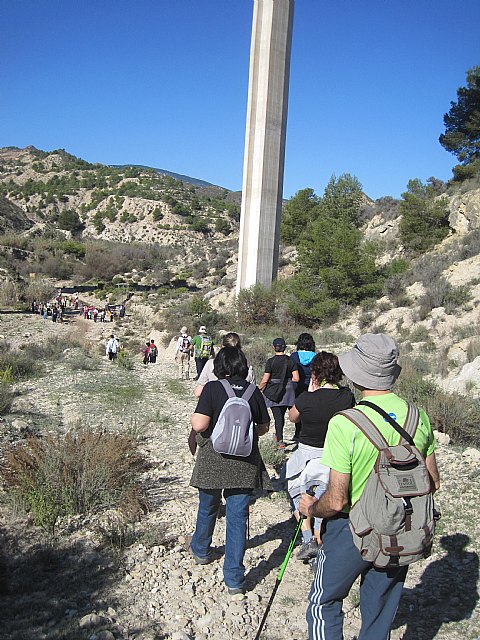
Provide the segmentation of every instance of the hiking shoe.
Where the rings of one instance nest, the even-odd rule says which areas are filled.
[[[308,564],[310,568],[315,575],[317,567],[318,566],[317,557],[315,557],[308,560]]]
[[[245,593],[245,588],[243,587],[237,587],[239,588],[233,587],[227,587],[228,591],[228,594],[231,596],[235,596],[242,595],[242,597]]]
[[[302,543],[299,551],[296,555],[297,559],[304,560],[309,560],[316,557],[318,548],[318,544],[313,537],[308,543]]]
[[[191,547],[189,550],[196,564],[201,565],[206,565],[211,563],[218,559],[218,556],[212,552],[210,552],[208,556],[204,557],[197,556],[192,550]]]
[[[190,535],[185,536],[186,542],[186,548],[190,554],[193,558],[196,564],[202,565],[206,565],[211,563],[218,559],[219,555],[212,550],[211,549],[207,556],[203,557],[199,556],[193,552],[191,546],[191,542],[192,536]]]

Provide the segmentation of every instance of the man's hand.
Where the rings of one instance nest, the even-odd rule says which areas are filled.
[[[313,505],[318,501],[317,498],[305,493],[302,493],[299,505],[299,512],[306,517],[310,517],[313,515],[312,511],[313,509]]]

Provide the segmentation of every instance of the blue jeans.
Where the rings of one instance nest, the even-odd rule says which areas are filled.
[[[387,640],[390,636],[390,628],[396,613],[408,567],[403,567],[392,570],[376,570],[372,564],[363,560],[353,541],[348,519],[339,518],[327,520],[325,533],[322,538],[323,544],[317,555],[317,567],[309,598],[309,605],[307,611],[307,619],[309,631],[309,640],[343,640],[343,622],[342,601],[348,594],[356,578],[361,574],[360,599],[360,607],[362,623],[358,640]]]
[[[244,588],[244,582],[245,568],[243,562],[246,546],[246,527],[248,515],[248,508],[252,491],[248,489],[224,489],[223,493],[226,501],[226,535],[225,552],[223,569],[224,579],[227,586],[233,588]],[[197,516],[196,527],[191,543],[191,548],[194,554],[203,558],[208,557],[218,510],[221,500],[222,490],[218,489],[207,490],[199,488],[199,503]]]

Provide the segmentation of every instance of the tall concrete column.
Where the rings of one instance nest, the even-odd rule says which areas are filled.
[[[237,280],[237,295],[240,290],[258,284],[269,286],[276,275],[278,266],[279,237],[283,189],[284,164],[290,64],[294,5],[294,0],[254,0],[254,8],[250,60],[249,83],[242,194]]]

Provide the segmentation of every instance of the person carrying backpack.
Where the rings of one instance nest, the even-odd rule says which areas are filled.
[[[269,430],[269,417],[262,395],[258,389],[245,381],[248,371],[246,359],[242,351],[235,347],[223,347],[214,360],[214,372],[218,379],[205,385],[191,420],[192,429],[196,433],[197,453],[190,484],[199,490],[199,503],[195,530],[188,548],[197,564],[208,564],[218,558],[211,547],[212,538],[222,494],[226,501],[226,536],[223,572],[224,580],[230,595],[242,594],[245,590],[245,568],[243,562],[246,545],[246,535],[248,508],[254,489],[271,489],[271,484],[258,448],[258,438]],[[237,448],[234,441],[245,442],[245,438],[235,438],[235,415],[242,428],[242,434],[251,436],[251,449],[249,454],[249,446]],[[248,398],[248,409],[246,417],[243,409],[229,409],[230,417],[227,416],[227,403],[242,397]],[[221,427],[222,443],[213,445],[212,438],[218,432],[217,425]],[[234,454],[221,454],[218,450],[225,450],[225,443]],[[245,432],[245,419],[252,424]],[[233,437],[227,438],[230,428]]]
[[[187,327],[183,326],[180,331],[180,335],[177,340],[175,351],[175,359],[179,366],[179,378],[188,380],[190,377],[190,363],[192,339],[188,332]]]
[[[274,440],[278,449],[284,449],[283,435],[285,420],[285,412],[295,403],[295,387],[299,380],[298,365],[285,354],[286,344],[284,338],[275,338],[272,343],[273,348],[275,355],[267,360],[265,367],[265,372],[259,385],[259,389],[263,392],[267,407],[271,408],[275,424],[275,433]]]
[[[157,362],[156,361],[158,353],[158,349],[154,342],[154,338],[150,340],[149,355],[149,362],[153,364]]]
[[[400,598],[410,561],[429,555],[433,528],[433,493],[441,486],[435,455],[435,441],[427,414],[391,392],[401,369],[397,362],[398,348],[394,340],[386,334],[367,334],[361,335],[351,351],[339,356],[339,363],[343,372],[362,394],[362,401],[356,408],[341,412],[330,419],[321,462],[330,468],[330,478],[326,491],[318,500],[302,493],[299,509],[305,516],[325,518],[325,529],[322,535],[323,547],[319,550],[317,568],[309,596],[307,615],[310,640],[341,640],[343,623],[342,603],[357,577],[361,574],[360,601],[362,624],[359,636],[360,640],[387,640]],[[387,518],[382,524],[378,516],[386,502],[396,505],[391,514],[400,519],[407,534],[404,548],[393,530],[388,536],[376,536],[376,529],[391,526]],[[405,497],[392,502],[385,489],[377,481],[377,469],[385,471],[388,466],[394,476],[400,468],[396,490]],[[363,432],[365,419],[373,424],[373,433],[381,435],[373,439],[385,441],[383,455]],[[423,542],[418,557],[402,555],[417,534]],[[431,513],[431,530],[414,530],[413,521]],[[374,482],[377,489],[376,505],[369,501],[369,509],[365,508],[364,496],[371,498],[370,488]],[[413,458],[406,470],[399,464],[395,467],[396,455]],[[417,499],[430,507],[422,513],[414,506]],[[386,553],[384,561],[378,557],[380,540]],[[405,439],[391,423],[408,432]],[[354,522],[363,524],[363,530],[354,530]],[[380,456],[386,456],[377,468],[376,463]],[[414,475],[423,469],[425,478]],[[413,445],[407,444],[413,433]],[[366,522],[368,513],[371,521]]]
[[[195,362],[197,375],[196,379],[198,379],[208,359],[214,356],[213,341],[211,337],[207,335],[206,326],[200,326],[198,334],[192,338],[191,350],[193,351]]]
[[[148,365],[150,361],[150,344],[151,343],[147,342],[145,343],[145,347],[142,351],[144,357],[143,358],[143,363],[144,365]]]
[[[109,360],[113,362],[117,359],[119,347],[119,343],[112,333],[106,345],[106,355],[108,356]]]

